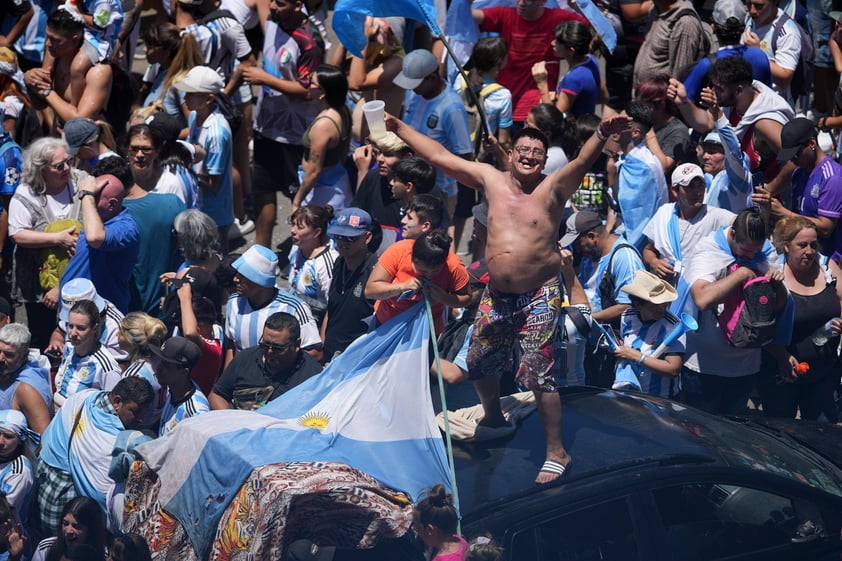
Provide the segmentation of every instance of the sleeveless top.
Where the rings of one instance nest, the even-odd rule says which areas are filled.
[[[820,264],[826,285],[820,293],[808,296],[790,292],[794,302],[794,319],[792,339],[786,349],[800,362],[807,362],[810,366],[810,371],[800,377],[793,383],[798,384],[811,384],[823,381],[829,374],[838,376],[839,360],[836,351],[839,341],[839,335],[830,336],[824,344],[818,346],[814,341],[814,335],[823,330],[826,323],[833,318],[842,316],[842,308],[836,293],[836,279],[832,277],[824,264]],[[777,366],[767,353],[764,353],[761,373],[765,376],[776,376]]]
[[[313,125],[317,121],[321,119],[328,119],[333,123],[339,134],[340,138],[336,147],[326,149],[323,165],[323,170],[332,167],[342,162],[348,151],[350,140],[350,118],[347,114],[347,109],[343,107],[339,112],[342,118],[341,126],[334,119],[327,115],[323,115],[317,116],[304,133],[302,137],[302,144],[305,148],[304,159],[309,158],[309,151],[311,142],[309,133]]]

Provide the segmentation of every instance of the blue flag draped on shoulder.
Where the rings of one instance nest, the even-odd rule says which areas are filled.
[[[362,58],[362,52],[366,45],[365,28],[365,16],[380,17],[389,17],[393,16],[410,18],[421,22],[427,25],[435,36],[440,36],[442,32],[436,22],[436,12],[432,0],[338,0],[335,6],[332,21],[333,28],[338,38],[352,55]]]
[[[423,302],[352,343],[347,350],[318,375],[287,392],[258,411],[215,411],[182,421],[170,435],[139,446],[137,451],[160,478],[159,501],[163,509],[175,516],[185,528],[198,555],[203,557],[212,541],[218,523],[228,504],[254,468],[271,463],[325,461],[344,463],[361,470],[389,486],[407,493],[416,501],[425,489],[441,481],[449,488],[450,475],[443,441],[436,422],[430,397],[428,359],[429,325]]]

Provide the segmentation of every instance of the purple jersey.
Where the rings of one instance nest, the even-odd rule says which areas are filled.
[[[806,170],[800,168],[796,169],[792,177],[793,196],[794,208],[798,209],[799,214],[810,218],[823,217],[834,219],[839,219],[842,214],[842,166],[836,162],[831,157],[827,157],[807,175]],[[820,238],[823,248],[823,253],[830,256],[837,252],[842,253],[842,229],[836,227],[829,238]]]

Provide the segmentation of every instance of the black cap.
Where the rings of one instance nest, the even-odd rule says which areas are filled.
[[[201,349],[193,342],[183,337],[175,336],[165,341],[160,348],[154,345],[149,346],[150,351],[165,362],[178,365],[184,368],[191,369],[198,363],[201,358]]]
[[[147,118],[145,123],[154,131],[158,133],[165,141],[173,141],[177,140],[182,129],[178,119],[165,112],[158,112],[151,115]]]
[[[567,220],[565,232],[559,242],[560,246],[565,247],[572,244],[583,234],[603,225],[603,222],[599,215],[592,211],[587,210],[583,210],[572,214]]]
[[[307,539],[301,539],[290,544],[283,558],[286,561],[333,561],[336,547],[331,546],[320,546]]]
[[[782,162],[788,162],[798,154],[800,150],[808,144],[812,138],[816,138],[817,132],[814,124],[810,119],[804,118],[796,118],[787,123],[782,129],[781,134],[781,150],[778,155],[778,160]]]

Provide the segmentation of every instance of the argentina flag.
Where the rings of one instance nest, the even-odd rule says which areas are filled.
[[[333,28],[338,38],[348,51],[355,56],[362,58],[362,50],[366,47],[365,24],[365,16],[380,17],[404,17],[416,20],[423,23],[429,27],[434,36],[440,36],[442,33],[436,21],[436,11],[432,0],[368,0],[364,2],[357,0],[338,0],[335,6],[332,21]]]
[[[225,508],[255,467],[282,462],[332,461],[348,464],[417,500],[424,490],[441,481],[449,488],[450,476],[443,440],[437,426],[430,397],[428,360],[429,324],[423,302],[355,341],[323,371],[257,411],[215,411],[182,421],[170,435],[139,446],[137,451],[160,478],[159,504],[183,524],[199,557],[205,556]]]

